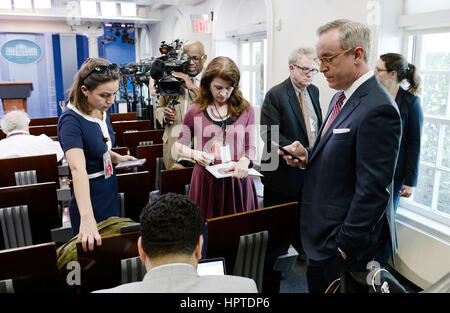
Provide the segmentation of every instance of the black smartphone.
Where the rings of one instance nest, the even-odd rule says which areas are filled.
[[[292,152],[287,151],[284,147],[281,146],[277,143],[273,141],[272,140],[272,144],[276,147],[280,149],[285,154],[290,156],[294,159],[298,160],[301,164],[302,163],[304,162],[299,158],[291,153]]]

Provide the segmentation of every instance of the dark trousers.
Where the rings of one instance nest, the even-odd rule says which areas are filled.
[[[335,280],[340,277],[341,272],[345,267],[345,261],[338,252],[336,255],[330,258],[325,260],[317,261],[309,259],[307,270],[307,280],[309,293],[324,293],[330,284]]]
[[[304,253],[301,242],[300,223],[300,209],[302,198],[302,190],[300,190],[298,194],[291,196],[287,196],[280,193],[274,191],[264,185],[264,207],[267,207],[295,201],[298,202],[297,213],[296,226],[293,232],[291,244],[297,250],[300,255]]]

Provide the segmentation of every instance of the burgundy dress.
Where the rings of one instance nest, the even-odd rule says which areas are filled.
[[[230,153],[232,161],[238,161],[242,156],[246,156],[251,162],[252,167],[256,151],[255,138],[254,111],[252,107],[245,111],[235,120],[227,119],[225,128],[223,122],[214,122],[205,111],[198,112],[198,104],[192,104],[186,113],[178,139],[179,143],[189,146],[193,135],[196,150],[211,152],[214,142],[222,142],[225,136],[225,143],[230,146]],[[199,205],[204,220],[211,218],[257,209],[258,207],[257,195],[252,176],[240,179],[230,177],[217,179],[201,165],[195,164],[193,171],[190,188],[189,197]],[[215,164],[221,163],[220,158],[214,160]]]

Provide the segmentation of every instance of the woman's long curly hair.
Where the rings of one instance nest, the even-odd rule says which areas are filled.
[[[243,96],[239,88],[240,72],[234,61],[227,57],[220,56],[215,58],[209,63],[202,76],[200,86],[200,94],[195,101],[199,104],[199,111],[203,111],[207,109],[208,105],[212,104],[214,100],[210,89],[212,80],[217,77],[222,79],[231,83],[231,87],[233,87],[233,91],[227,101],[228,105],[228,111],[231,118],[235,119],[245,110],[250,109],[250,104]]]

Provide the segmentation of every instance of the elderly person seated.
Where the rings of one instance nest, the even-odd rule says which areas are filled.
[[[20,157],[50,154],[56,154],[58,162],[63,158],[64,154],[58,141],[54,141],[44,134],[38,136],[30,135],[29,132],[29,124],[30,120],[26,112],[20,111],[11,111],[5,114],[1,122],[1,128],[7,137],[0,141],[0,158]]]

